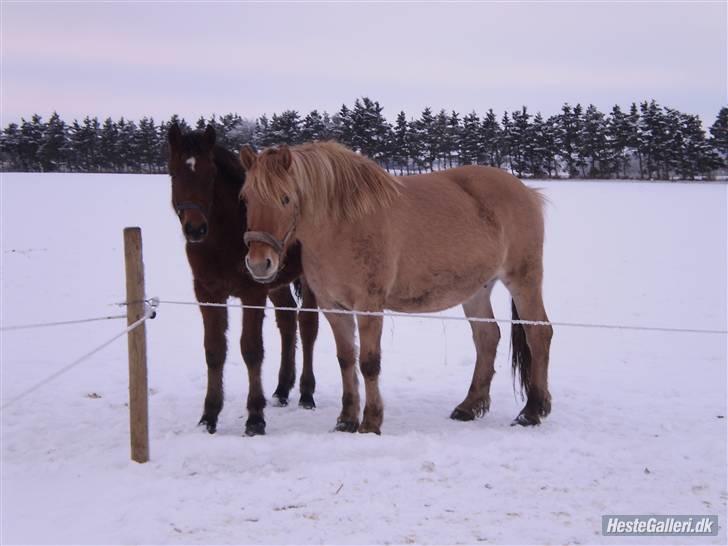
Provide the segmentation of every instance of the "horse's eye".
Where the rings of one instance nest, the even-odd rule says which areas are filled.
[[[286,195],[284,195],[281,201],[284,206],[287,205],[290,201],[288,196]]]

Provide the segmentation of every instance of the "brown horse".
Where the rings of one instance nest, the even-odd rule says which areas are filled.
[[[513,297],[513,318],[548,321],[542,300],[543,201],[540,195],[513,176],[493,167],[467,166],[429,174],[395,178],[367,158],[332,142],[264,150],[259,156],[248,146],[240,151],[241,162],[249,174],[241,195],[249,207],[247,239],[251,242],[246,261],[252,277],[267,283],[280,267],[281,253],[295,241],[301,241],[304,273],[322,308],[370,311],[435,312],[461,303],[468,318],[493,318],[490,294],[496,280],[504,282]],[[334,333],[343,382],[342,408],[336,430],[379,433],[384,413],[378,384],[382,317],[359,315],[360,365],[367,393],[363,419],[359,427],[359,397],[356,371],[355,322],[352,315],[330,313],[326,315]],[[513,424],[534,425],[550,412],[551,405],[547,382],[547,370],[552,328],[548,326],[513,324],[512,333],[514,374],[517,370],[528,400]],[[470,321],[477,357],[469,393],[450,415],[455,420],[471,420],[489,410],[495,353],[501,332],[494,322]]]
[[[267,286],[254,282],[241,265],[246,250],[243,235],[246,224],[246,208],[239,202],[238,195],[245,181],[245,172],[235,154],[215,144],[215,128],[183,134],[176,123],[169,128],[169,171],[172,182],[172,205],[179,218],[186,241],[186,253],[193,275],[196,298],[201,303],[225,303],[230,296],[240,298],[244,304],[263,306],[268,296],[276,306],[296,307],[289,284],[301,275],[300,245],[291,245],[274,283]],[[200,306],[204,327],[204,345],[208,370],[208,386],[201,421],[210,433],[216,432],[218,417],[223,405],[223,368],[227,351],[226,335],[228,316],[226,308]],[[247,435],[265,434],[264,408],[266,403],[261,380],[261,367],[264,355],[262,332],[264,311],[256,309],[243,309],[243,333],[239,344],[249,375],[248,414],[245,430]],[[276,311],[276,318],[282,341],[281,363],[277,388],[274,395],[280,405],[287,405],[289,391],[295,385],[296,311]],[[301,313],[298,318],[303,346],[303,371],[300,382],[300,406],[314,408],[313,346],[318,333],[318,317],[316,313]],[[316,306],[316,299],[303,281],[301,285],[304,307]]]

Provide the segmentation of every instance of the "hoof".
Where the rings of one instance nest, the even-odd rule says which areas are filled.
[[[511,426],[517,426],[515,425],[526,426],[533,426],[540,425],[541,421],[538,415],[530,415],[525,413],[521,413],[512,421]]]
[[[299,402],[299,406],[305,409],[314,409],[316,406],[313,396],[310,394],[302,394]]]
[[[451,413],[450,417],[451,419],[461,421],[470,421],[474,420],[475,416],[473,412],[468,411],[458,408],[457,408]]]
[[[279,407],[284,407],[288,405],[288,392],[284,392],[279,388],[274,392],[273,397],[273,405]]]
[[[206,429],[209,434],[214,434],[216,431],[216,426],[217,420],[203,415],[198,423],[198,427],[204,425]]]
[[[265,422],[263,418],[259,416],[249,417],[246,423],[245,430],[245,434],[248,436],[264,435],[266,426]]]
[[[377,435],[381,435],[381,431],[379,426],[373,425],[369,425],[365,423],[362,423],[359,427],[358,432],[361,433],[373,433]]]
[[[334,431],[353,433],[357,431],[359,427],[359,423],[356,421],[347,421],[340,419],[338,419]]]

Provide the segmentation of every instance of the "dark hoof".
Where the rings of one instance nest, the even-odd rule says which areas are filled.
[[[359,423],[356,421],[347,421],[339,419],[335,427],[334,431],[353,433],[357,431],[359,427]]]
[[[245,434],[248,436],[264,435],[266,426],[265,422],[263,418],[259,416],[249,417],[246,423],[245,430]]]
[[[285,389],[279,385],[276,389],[273,394],[274,405],[281,407],[284,407],[288,405],[290,389]]]
[[[217,420],[203,415],[198,424],[198,426],[204,425],[208,433],[213,434],[216,432],[216,424]]]
[[[314,409],[316,406],[313,396],[310,394],[302,394],[300,398],[299,405],[300,406],[305,409]]]
[[[374,425],[368,425],[363,423],[359,428],[358,431],[360,433],[373,433],[377,435],[381,435],[381,431],[379,427]]]
[[[517,426],[515,425],[526,426],[533,426],[540,425],[541,421],[538,415],[532,415],[521,413],[512,421],[511,426]]]
[[[451,413],[450,417],[451,419],[461,421],[470,421],[474,420],[475,416],[473,412],[467,411],[457,408]]]

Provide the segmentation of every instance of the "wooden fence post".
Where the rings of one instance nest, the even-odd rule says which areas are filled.
[[[129,395],[130,428],[131,442],[131,459],[139,463],[146,463],[149,459],[148,395],[146,335],[145,321],[128,333]],[[124,243],[126,278],[127,324],[130,325],[142,318],[145,313],[145,288],[141,229],[137,227],[126,227],[124,231]]]

